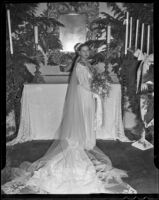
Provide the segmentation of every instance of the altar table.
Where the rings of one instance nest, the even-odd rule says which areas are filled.
[[[45,140],[54,139],[54,134],[58,127],[59,126],[62,114],[64,102],[68,84],[67,83],[63,84],[24,84],[23,94],[21,100],[21,116],[19,129],[18,134],[16,139],[8,144],[18,143],[24,142],[32,140]],[[110,139],[114,140],[124,136],[124,131],[121,114],[121,84],[112,84],[112,89],[111,89],[109,97],[105,100],[104,105],[104,123],[102,129],[98,133],[96,137],[103,140]]]

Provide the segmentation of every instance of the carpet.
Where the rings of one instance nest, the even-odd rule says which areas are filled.
[[[147,151],[142,151],[131,146],[131,143],[124,143],[117,141],[109,141],[97,140],[97,146],[100,147],[103,152],[110,157],[114,167],[125,170],[128,172],[129,177],[124,180],[126,182],[130,185],[137,190],[138,194],[154,194],[159,193],[158,185],[159,181],[159,173],[158,169],[154,166],[154,156],[153,149],[145,150]],[[32,141],[21,144],[18,144],[12,147],[8,147],[7,152],[6,162],[6,166],[9,166],[8,169],[11,167],[17,167],[24,161],[33,162],[41,157],[46,151],[49,147],[53,141]],[[9,180],[9,175],[7,176],[7,167],[1,172],[1,184],[3,184]]]

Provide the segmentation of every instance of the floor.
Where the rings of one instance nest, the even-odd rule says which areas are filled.
[[[153,149],[145,150],[147,151],[142,151],[133,147],[132,147],[130,143],[122,143],[118,141],[107,141],[97,140],[97,146],[101,148],[110,158],[112,160],[113,166],[128,171],[129,178],[126,178],[125,181],[129,184],[135,189],[136,189],[138,193],[159,193],[158,185],[159,181],[158,174],[159,176],[159,172],[154,164],[154,156]],[[7,151],[7,162],[10,162],[10,165],[15,167],[20,165],[19,164],[24,161],[28,161],[32,162],[36,160],[42,156],[48,148],[52,141],[34,141],[25,143],[21,144],[18,144],[11,148],[9,147]],[[4,175],[2,182],[5,182],[6,176]]]

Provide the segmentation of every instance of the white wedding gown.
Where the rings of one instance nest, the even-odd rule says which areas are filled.
[[[96,146],[96,140],[94,124],[95,106],[94,102],[93,95],[90,90],[90,83],[91,75],[89,70],[87,66],[82,65],[81,63],[77,63],[75,70],[76,75],[78,80],[77,91],[78,98],[81,98],[82,112],[83,120],[84,118],[85,132],[86,132],[85,137],[82,138],[81,143],[73,138],[72,140],[68,139],[63,139],[55,149],[53,153],[44,165],[37,167],[33,170],[28,170],[31,164],[25,161],[19,168],[12,169],[15,177],[12,181],[8,182],[2,186],[2,190],[7,194],[22,194],[26,193],[45,194],[79,194],[102,193],[137,193],[128,184],[123,182],[121,178],[123,177],[127,177],[127,173],[124,171],[119,169],[113,168],[112,164],[109,158],[101,151]],[[75,123],[74,118],[72,118],[72,123]],[[35,165],[38,166],[38,162],[37,161]],[[74,126],[79,124],[73,124]],[[35,167],[33,163],[33,168]]]

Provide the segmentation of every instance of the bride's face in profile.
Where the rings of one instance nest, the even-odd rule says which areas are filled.
[[[81,47],[81,48],[79,52],[80,57],[84,59],[88,59],[89,55],[90,55],[90,51],[88,46],[85,46]]]

